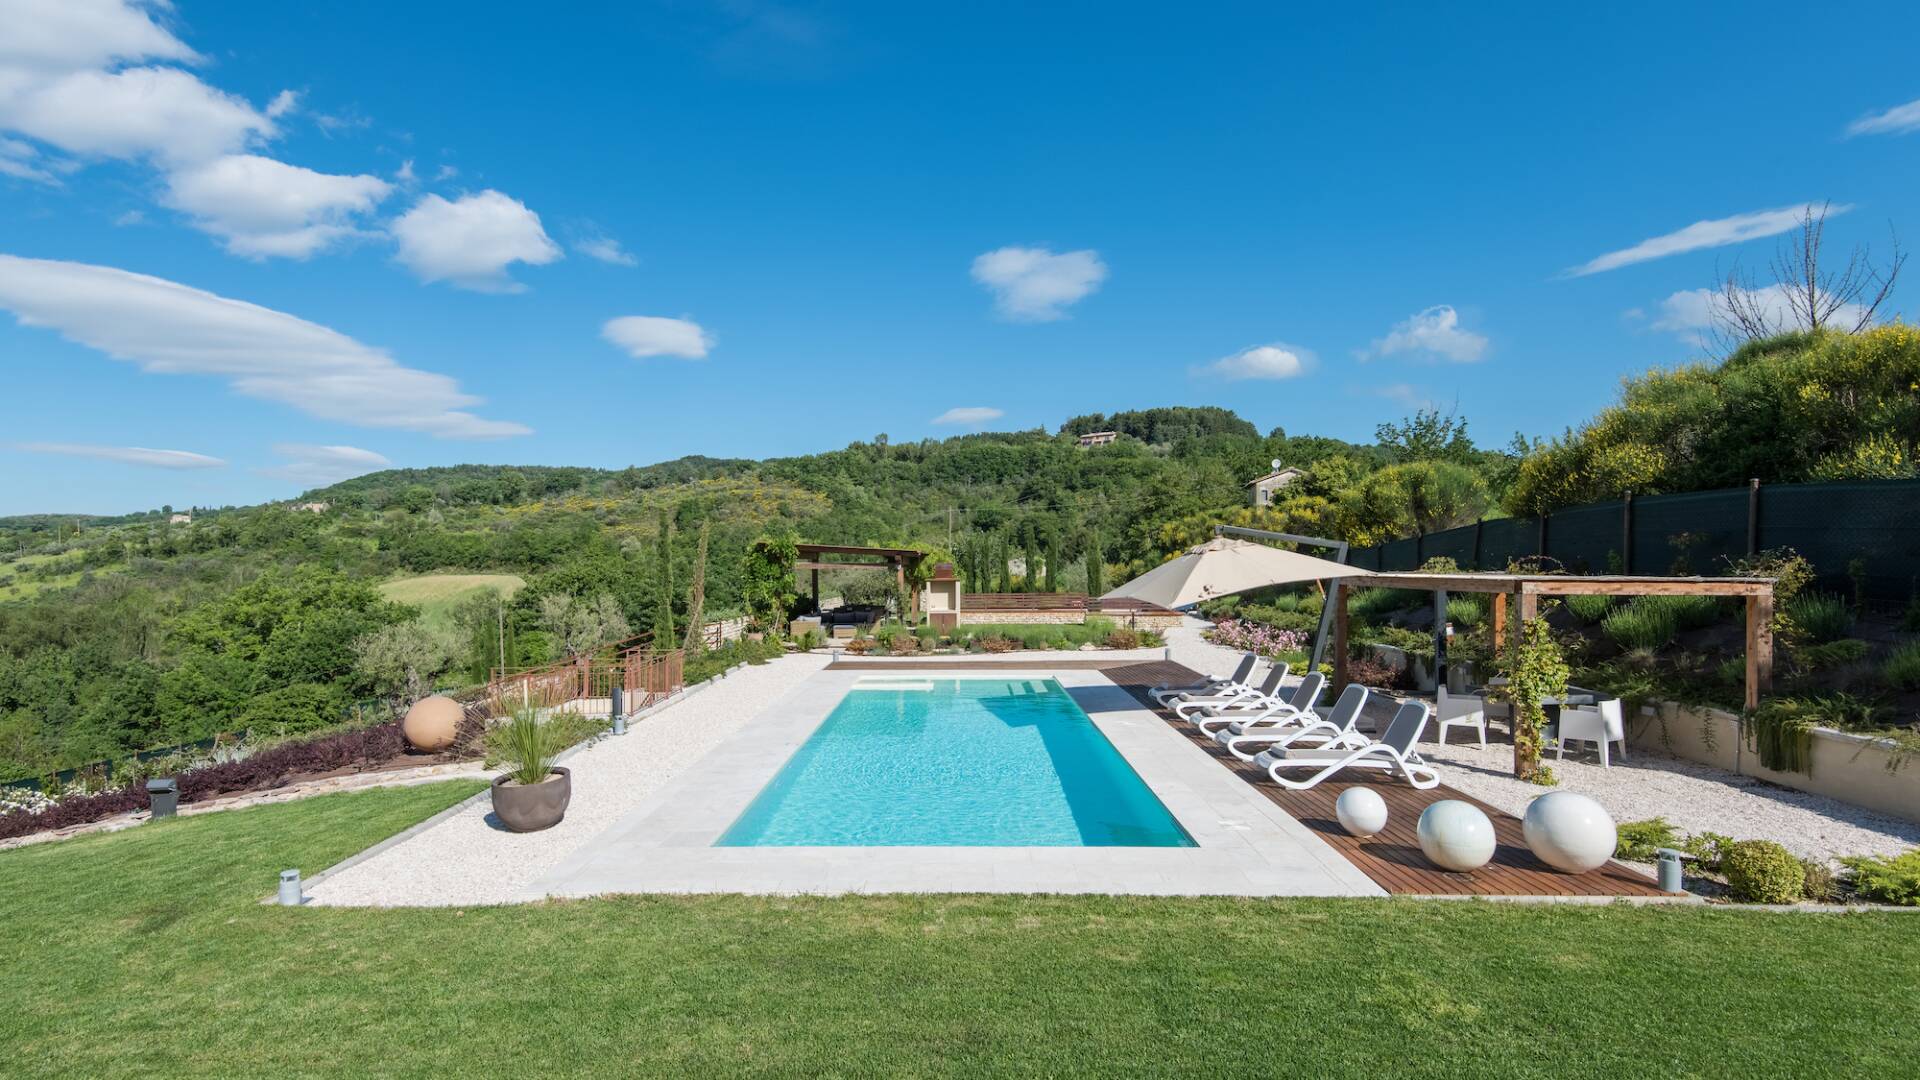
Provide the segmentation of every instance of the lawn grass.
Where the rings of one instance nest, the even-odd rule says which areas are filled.
[[[9,964],[0,986],[0,1034],[10,1075],[713,1075],[1152,1074],[1360,1076],[1881,1076],[1905,1074],[1920,1051],[1920,920],[1893,914],[1818,916],[1718,910],[1401,901],[1260,901],[1023,897],[629,898],[492,908],[374,911],[260,906],[283,866],[313,871],[476,790],[458,781],[211,814],[0,854],[0,940]]]

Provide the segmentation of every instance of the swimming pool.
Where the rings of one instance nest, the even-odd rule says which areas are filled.
[[[857,683],[716,842],[716,846],[1088,846],[1192,847],[1194,842],[1057,680],[945,679],[870,679]]]

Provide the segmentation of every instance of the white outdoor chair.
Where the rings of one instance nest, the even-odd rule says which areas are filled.
[[[1593,707],[1562,707],[1559,719],[1556,759],[1562,759],[1569,739],[1596,743],[1602,768],[1610,767],[1609,744],[1618,742],[1621,759],[1626,760],[1625,731],[1622,701],[1617,699],[1602,699]]]
[[[1226,738],[1244,733],[1255,726],[1296,722],[1301,718],[1318,719],[1312,711],[1326,682],[1325,674],[1315,671],[1308,674],[1285,695],[1276,693],[1261,701],[1238,703],[1196,720],[1196,728],[1224,743]]]
[[[1347,686],[1324,718],[1315,710],[1279,723],[1249,725],[1242,734],[1216,733],[1215,737],[1237,758],[1264,766],[1270,759],[1267,752],[1252,749],[1261,746],[1272,748],[1300,745],[1303,749],[1308,746],[1330,747],[1340,745],[1362,746],[1371,740],[1358,732],[1356,726],[1370,694],[1368,687],[1355,683]]]
[[[1436,689],[1436,717],[1438,724],[1438,743],[1445,745],[1448,729],[1453,726],[1461,726],[1477,731],[1481,748],[1487,747],[1487,703],[1485,697],[1451,694],[1443,684]]]
[[[1161,685],[1151,688],[1148,693],[1154,700],[1164,706],[1171,706],[1175,701],[1199,696],[1224,694],[1236,691],[1252,692],[1253,688],[1252,677],[1259,658],[1255,653],[1249,652],[1243,655],[1232,675],[1225,679],[1204,680],[1183,686]]]
[[[1311,749],[1281,748],[1271,752],[1268,768],[1269,775],[1276,784],[1291,789],[1307,789],[1346,769],[1365,769],[1401,775],[1414,789],[1430,789],[1440,784],[1437,772],[1423,762],[1414,748],[1429,717],[1430,709],[1425,702],[1409,701],[1399,707],[1380,740],[1357,747],[1335,747]],[[1291,779],[1282,774],[1306,769],[1316,770],[1304,779]]]
[[[1217,694],[1202,695],[1174,701],[1169,706],[1179,719],[1195,719],[1214,715],[1224,710],[1239,707],[1253,708],[1276,699],[1288,670],[1288,664],[1276,663],[1271,666],[1256,688],[1240,690],[1230,690]]]

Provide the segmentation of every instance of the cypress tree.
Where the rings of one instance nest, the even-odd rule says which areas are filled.
[[[658,592],[657,607],[652,630],[654,644],[660,648],[671,648],[674,642],[674,619],[673,608],[674,582],[671,547],[671,517],[664,509],[660,518],[658,545]]]
[[[1086,561],[1087,593],[1091,596],[1098,597],[1104,593],[1104,559],[1099,536],[1095,532],[1090,537],[1085,557]]]

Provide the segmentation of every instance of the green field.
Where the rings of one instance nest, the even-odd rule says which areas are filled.
[[[509,600],[526,585],[524,579],[514,574],[428,574],[389,581],[381,584],[378,589],[386,599],[420,608],[423,620],[430,626],[443,629],[450,625],[451,613],[460,602],[480,592],[496,592]]]
[[[72,587],[80,582],[89,572],[77,570],[68,573],[49,576],[30,575],[29,571],[64,557],[44,554],[21,555],[8,563],[0,563],[0,595],[0,601],[27,599],[44,593]],[[92,575],[99,576],[126,571],[125,565],[110,565],[92,570]]]
[[[0,854],[0,1032],[10,1076],[257,1075],[900,1075],[1721,1076],[1887,1076],[1908,1074],[1920,1050],[1920,921],[1899,914],[1807,915],[1688,908],[1539,906],[1437,901],[1256,901],[1039,897],[628,898],[491,908],[370,911],[261,906],[283,866],[314,871],[477,790],[457,781],[204,815]]]

